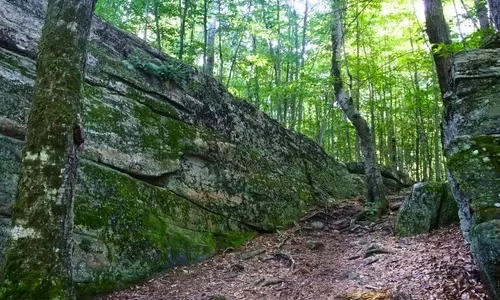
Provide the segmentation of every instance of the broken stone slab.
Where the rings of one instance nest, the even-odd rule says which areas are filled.
[[[402,204],[399,210],[395,226],[395,234],[399,236],[408,236],[430,232],[431,230],[458,222],[458,207],[449,190],[449,185],[446,183],[438,183],[424,182],[415,184],[412,188],[411,194]]]

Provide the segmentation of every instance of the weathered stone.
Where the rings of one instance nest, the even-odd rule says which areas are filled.
[[[443,142],[445,152],[447,156],[447,175],[454,198],[458,201],[461,227],[466,239],[470,242],[472,253],[480,268],[483,278],[488,286],[492,299],[500,299],[500,233],[499,228],[500,206],[495,204],[500,203],[500,49],[482,49],[478,50],[460,52],[455,56],[452,71],[452,83],[450,92],[445,96],[445,117]]]
[[[134,281],[166,268],[199,260],[213,254],[216,248],[234,247],[253,237],[255,230],[270,231],[290,224],[312,205],[356,195],[364,191],[364,184],[359,176],[350,174],[344,165],[336,161],[310,139],[286,129],[246,102],[234,98],[214,79],[159,52],[137,37],[125,33],[94,17],[88,55],[82,114],[85,141],[81,158],[75,198],[75,250],[73,256],[73,279],[80,295],[111,289]],[[28,0],[24,1],[0,0],[0,173],[0,264],[3,257],[3,248],[10,232],[10,210],[16,191],[22,142],[34,88],[36,52],[45,8],[45,1]]]
[[[452,197],[447,183],[427,183],[425,182],[416,184],[412,187],[412,191],[408,198],[404,201],[399,210],[397,220],[395,226],[395,233],[400,236],[405,236],[426,233],[436,228],[458,222],[458,210],[457,205]]]
[[[315,229],[322,229],[326,226],[325,225],[323,222],[317,221],[313,221],[312,223],[311,221],[311,226]]]

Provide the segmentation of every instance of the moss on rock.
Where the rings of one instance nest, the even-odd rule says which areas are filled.
[[[412,188],[411,194],[403,203],[398,213],[395,228],[395,233],[400,236],[406,236],[426,233],[439,227],[449,225],[458,222],[458,210],[456,202],[451,196],[449,190],[449,185],[446,183],[433,183],[428,182],[415,184]]]
[[[80,250],[74,260],[81,263],[75,271],[75,278],[84,293],[107,286],[114,287],[140,279],[162,269],[199,260],[213,253],[216,248],[236,245],[252,237],[253,232],[241,233],[236,232],[246,228],[220,215],[212,213],[180,197],[165,189],[141,182],[120,172],[83,160],[81,168],[81,177],[75,204],[75,232],[92,238],[81,239],[77,246]],[[100,263],[93,268],[89,263],[90,259],[84,258],[93,252],[95,260],[98,255]]]

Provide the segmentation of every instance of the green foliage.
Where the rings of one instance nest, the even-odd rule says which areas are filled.
[[[354,129],[334,102],[330,73],[331,63],[331,0],[308,0],[307,12],[304,1],[282,0],[278,1],[264,0],[207,1],[205,10],[205,1],[141,0],[122,2],[115,0],[103,0],[98,2],[97,12],[112,23],[141,37],[170,55],[178,55],[181,37],[184,42],[183,62],[204,68],[203,64],[213,51],[214,67],[213,76],[226,86],[230,92],[251,103],[287,127],[307,135],[322,145],[326,151],[343,161],[362,160]],[[444,2],[446,16],[450,25],[453,40],[451,45],[436,45],[431,49],[425,33],[422,8],[402,0],[393,1],[383,0],[370,1],[354,0],[336,2],[344,12],[345,57],[342,61],[346,90],[374,130],[380,163],[393,165],[419,179],[435,178],[438,165],[442,165],[439,122],[434,121],[441,116],[440,96],[432,62],[432,52],[447,56],[462,50],[478,47],[490,32],[471,31],[471,14],[451,15],[455,12],[452,2]],[[154,62],[137,60],[133,64],[140,69],[170,81],[184,80],[183,68],[175,64],[159,65]],[[205,37],[208,42],[211,23],[216,25],[212,44],[205,43]],[[181,36],[180,25],[184,19],[186,25],[185,34]],[[465,6],[473,7],[472,0],[464,0]],[[183,16],[184,5],[188,5],[187,14]],[[456,24],[462,24],[459,31]]]
[[[186,67],[182,62],[173,60],[167,64],[158,64],[154,62],[142,60],[135,58],[132,60],[132,64],[137,68],[143,71],[161,78],[164,80],[172,82],[177,82],[186,79],[187,74]]]
[[[376,217],[377,215],[378,208],[377,203],[373,202],[365,202],[364,205],[364,214],[368,219]]]

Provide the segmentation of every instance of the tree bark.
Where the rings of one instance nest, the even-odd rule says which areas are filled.
[[[213,77],[214,72],[215,52],[215,44],[216,26],[216,22],[215,20],[210,23],[208,31],[207,44],[207,54],[205,73]]]
[[[159,0],[155,0],[154,12],[155,18],[156,35],[156,39],[158,50],[162,51],[161,44],[161,38],[162,40],[160,26],[159,21],[160,17],[159,14]]]
[[[301,69],[303,73],[304,71],[305,57],[305,49],[307,42],[307,30],[308,20],[309,6],[308,8],[309,3],[308,0],[306,0],[305,3],[304,18],[302,32],[302,42],[300,58],[300,71]],[[299,98],[297,110],[297,131],[301,131],[303,115],[303,107],[304,97],[301,95]],[[299,76],[296,78],[300,78],[300,74],[296,76]]]
[[[183,11],[181,19],[180,35],[179,42],[179,50],[178,59],[182,61],[184,52],[184,51],[185,31],[187,14],[189,6],[189,2],[188,0],[184,0]]]
[[[87,40],[89,35],[93,9],[95,4],[95,0],[49,0],[39,48],[37,63],[35,95],[28,122],[17,198],[13,208],[13,228],[9,247],[6,254],[3,287],[0,291],[0,299],[74,299],[71,262],[73,247],[72,241],[73,227],[73,197],[77,173],[77,155],[79,146],[83,143],[78,113],[81,103],[80,97],[84,79],[83,75]]]
[[[489,29],[490,27],[489,19],[488,14],[488,10],[486,4],[486,0],[474,0],[474,4],[476,13],[479,21],[480,29],[485,30]]]
[[[340,67],[340,60],[342,40],[342,21],[340,5],[338,0],[334,1],[333,13],[334,17],[332,27],[332,66],[331,73],[334,83],[333,83],[336,99],[338,103],[355,128],[360,140],[361,148],[363,153],[367,188],[368,192],[368,201],[376,205],[378,217],[384,214],[388,211],[388,203],[383,191],[382,178],[377,161],[377,157],[373,135],[371,130],[367,122],[360,114],[357,110],[351,98],[348,98],[344,89]]]
[[[203,3],[203,41],[204,39],[203,48],[203,70],[206,74],[207,68],[207,54],[208,34],[208,27],[207,29],[208,23],[208,0],[204,0]]]
[[[489,4],[491,18],[495,27],[496,31],[500,31],[500,0],[488,0],[488,4]]]
[[[149,0],[146,0],[145,5],[145,9],[144,20],[145,22],[144,27],[143,38],[146,42],[147,40],[148,22],[149,16]]]
[[[439,44],[451,44],[451,40],[448,27],[443,12],[442,4],[440,0],[424,0],[424,6],[426,21],[426,31],[433,49],[433,55],[436,71],[438,75],[438,80],[442,95],[444,95],[448,89],[448,85],[450,80],[451,58],[441,53],[435,51]]]

